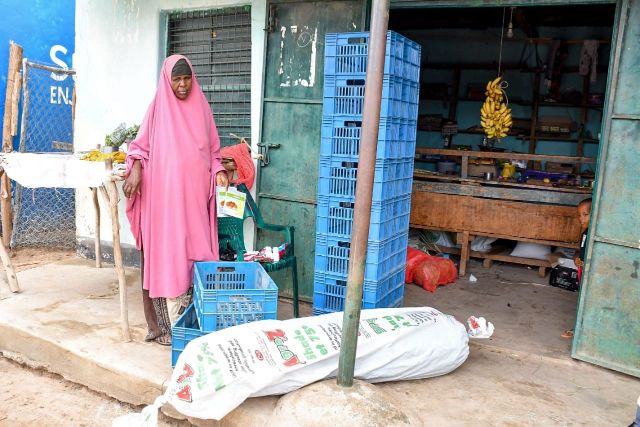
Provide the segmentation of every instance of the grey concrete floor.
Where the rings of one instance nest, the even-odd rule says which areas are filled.
[[[495,324],[496,332],[490,340],[472,342],[470,357],[459,369],[448,375],[434,379],[380,384],[380,389],[390,394],[409,411],[416,411],[426,426],[468,425],[564,425],[625,426],[634,418],[636,400],[640,392],[640,380],[570,359],[570,341],[559,337],[562,330],[572,327],[576,308],[577,294],[545,286],[546,280],[538,278],[535,270],[498,264],[486,271],[477,263],[472,263],[469,271],[479,279],[473,283],[464,278],[431,294],[414,285],[406,285],[405,306],[428,305],[455,316],[462,322],[470,315],[483,315]],[[90,261],[76,259],[55,264],[50,264],[20,272],[18,277],[24,290],[21,294],[10,294],[0,284],[0,350],[5,356],[37,366],[125,402],[138,405],[151,402],[160,393],[170,374],[170,348],[142,341],[146,329],[140,305],[140,286],[135,269],[127,271],[129,311],[133,342],[123,343],[120,338],[116,273],[111,268],[95,269]],[[276,396],[249,400],[225,418],[225,425],[264,425],[278,400]],[[284,301],[279,307],[281,319],[291,316],[291,303]],[[301,314],[309,314],[310,306],[302,305]]]
[[[570,358],[571,340],[561,337],[562,331],[573,328],[575,320],[578,298],[578,293],[555,288],[548,285],[548,273],[546,278],[538,277],[537,270],[510,264],[496,263],[487,270],[478,261],[471,261],[466,278],[460,278],[455,284],[438,287],[435,293],[428,292],[417,286],[407,285],[405,289],[405,306],[431,306],[454,316],[463,323],[469,316],[483,316],[495,325],[494,336],[482,343],[508,349],[564,359]],[[470,273],[477,278],[476,282],[469,281]]]

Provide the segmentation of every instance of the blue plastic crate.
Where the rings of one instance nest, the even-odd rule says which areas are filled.
[[[200,330],[198,319],[194,305],[192,303],[178,319],[172,328],[172,362],[171,366],[174,367],[179,356],[185,348],[188,343],[194,339],[206,334]]]
[[[387,278],[377,281],[365,280],[363,286],[363,302],[369,305],[373,305],[377,303],[399,286],[404,284],[405,272],[405,265],[401,265],[391,274]],[[333,296],[342,297],[346,297],[346,277],[324,273],[316,272],[314,275],[314,293],[324,294]]]
[[[278,289],[276,285],[261,265],[254,262],[196,262],[194,268],[194,304],[202,331],[210,332],[254,321],[277,318],[277,305]]]
[[[352,76],[325,76],[323,108],[323,117],[334,116],[345,116],[358,118],[362,116],[364,104],[365,79]],[[405,81],[397,77],[384,77],[383,82],[380,117],[392,117],[410,119],[417,119],[419,88],[418,84]]]
[[[413,180],[413,160],[409,161],[376,161],[372,201],[381,202],[401,196],[410,194]],[[317,195],[322,196],[355,197],[358,162],[340,161],[335,161],[328,158],[321,157]]]
[[[408,229],[396,236],[384,241],[369,241],[367,251],[364,276],[365,280],[374,281],[382,280],[397,271],[398,267],[406,264],[407,241]],[[351,241],[350,240],[317,233],[316,237],[315,258],[315,272],[332,274],[337,276],[346,277],[348,269]]]
[[[320,154],[322,158],[330,157],[335,160],[358,161],[362,124],[362,120],[344,120],[335,124],[332,119],[323,120],[321,131],[321,143]],[[408,129],[410,121],[406,119],[388,118],[380,119],[376,156],[377,160],[398,160],[413,161],[416,143],[415,132]],[[415,122],[411,126],[416,127]]]
[[[372,204],[368,239],[372,241],[382,241],[397,235],[408,230],[411,204],[410,196],[405,196],[382,202],[373,202]],[[331,236],[348,240],[351,236],[353,225],[354,202],[347,199],[324,197],[320,196],[317,200],[316,231]]]
[[[365,281],[363,289],[363,296],[362,309],[376,308],[396,307],[401,305],[405,285],[404,281],[405,273],[403,268],[385,280],[374,285]],[[316,274],[314,278],[314,289],[313,306],[314,312],[316,309],[326,312],[334,312],[344,310],[344,304],[346,296],[346,279],[327,275],[320,275]]]
[[[330,75],[366,73],[368,49],[369,32],[358,32],[356,33],[328,33],[325,37],[325,75]],[[395,32],[389,31],[387,35],[384,74],[400,76],[415,82],[419,81],[420,65],[420,45]]]

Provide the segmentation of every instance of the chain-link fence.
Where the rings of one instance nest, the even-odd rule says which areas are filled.
[[[23,107],[18,152],[73,152],[73,104],[75,71],[47,66],[27,61],[23,62]],[[76,238],[75,217],[75,193],[73,189],[25,188],[16,183],[14,190],[13,205],[14,214],[13,222],[12,247],[28,246],[75,247]]]

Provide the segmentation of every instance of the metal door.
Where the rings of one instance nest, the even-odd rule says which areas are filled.
[[[640,153],[637,148],[640,135],[640,38],[640,0],[620,0],[618,4],[609,74],[608,91],[599,158],[598,182],[592,212],[585,275],[582,283],[572,357],[640,377]]]
[[[322,110],[324,55],[324,37],[327,32],[361,31],[363,4],[361,0],[351,1],[325,1],[282,3],[272,2],[268,4],[267,43],[261,143],[266,162],[260,169],[258,198],[261,212],[267,222],[295,225],[295,250],[298,261],[300,296],[308,300],[312,297],[313,287],[315,232],[315,211]],[[282,292],[291,294],[291,277],[288,271],[274,273],[273,277]],[[280,238],[276,235],[258,230],[257,247],[275,246]]]

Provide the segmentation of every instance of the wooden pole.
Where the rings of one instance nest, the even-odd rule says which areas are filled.
[[[22,77],[20,72],[16,72],[14,78],[14,84],[11,102],[11,136],[14,137],[17,135],[18,125],[18,119],[20,91],[21,86],[22,82]]]
[[[365,88],[360,150],[358,160],[354,213],[348,269],[346,297],[344,309],[340,352],[338,361],[337,384],[342,387],[352,387],[353,381],[363,292],[364,274],[370,222],[380,113],[382,92],[386,41],[389,13],[389,0],[376,0],[372,5],[371,26]]]
[[[119,198],[116,184],[109,176],[105,181],[101,189],[109,203],[112,226],[113,251],[114,257],[114,264],[118,279],[119,287],[120,304],[122,337],[124,342],[130,342],[131,338],[128,317],[128,307],[126,283],[125,271],[123,265],[120,241],[120,231],[118,209]],[[105,160],[105,166],[108,171],[113,171],[113,160],[110,158]]]
[[[115,181],[107,180],[105,184],[109,201],[112,225],[113,247],[115,269],[118,277],[120,302],[122,337],[125,342],[131,341],[131,338],[128,319],[128,307],[126,283],[125,272],[123,265],[120,241],[120,231],[118,213],[118,193]]]
[[[95,213],[95,252],[96,268],[101,268],[101,261],[102,257],[101,252],[101,247],[100,224],[100,209],[98,197],[98,192],[97,188],[92,188],[93,201]]]
[[[0,241],[0,258],[5,269],[7,275],[7,279],[9,287],[12,293],[16,293],[20,292],[20,290],[17,278],[16,273],[11,262],[9,254],[4,244]]]
[[[11,152],[13,144],[12,131],[13,99],[16,75],[19,75],[20,65],[22,61],[23,53],[23,48],[10,40],[9,63],[7,77],[7,83],[5,99],[5,107],[3,120],[2,141],[2,152]],[[2,215],[2,241],[6,247],[10,246],[12,233],[12,213],[10,180],[6,173],[2,175],[0,183],[0,208]]]

